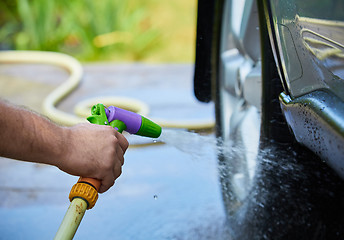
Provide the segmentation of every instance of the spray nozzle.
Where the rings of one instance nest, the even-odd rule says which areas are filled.
[[[105,110],[105,108],[103,104],[97,104],[92,107],[91,112],[92,115],[87,118],[88,121],[94,124],[103,125],[108,125],[109,122],[108,121],[107,116]]]
[[[100,124],[104,125],[105,121],[111,124],[114,120],[123,122],[125,125],[124,130],[131,134],[154,138],[158,138],[161,133],[161,127],[157,124],[146,118],[136,113],[116,107],[112,106],[105,108],[103,104],[97,104],[92,107],[92,115],[86,119],[92,123]]]

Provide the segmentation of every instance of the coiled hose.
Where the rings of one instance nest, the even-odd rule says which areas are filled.
[[[56,105],[78,87],[82,79],[83,71],[82,64],[74,58],[66,54],[54,52],[36,51],[0,51],[0,63],[21,63],[48,64],[57,66],[63,68],[69,72],[69,76],[68,79],[51,92],[43,101],[43,112],[48,118],[57,123],[68,126],[74,125],[78,123],[85,122],[86,117],[90,115],[90,107],[96,103],[102,103],[108,106],[112,105],[135,112],[146,117],[149,113],[149,109],[148,105],[141,101],[132,98],[118,97],[108,97],[90,98],[77,103],[74,109],[74,114],[69,113],[59,110]],[[169,128],[180,128],[190,130],[195,130],[210,129],[214,127],[214,120],[179,120],[157,119],[152,120],[162,127]]]

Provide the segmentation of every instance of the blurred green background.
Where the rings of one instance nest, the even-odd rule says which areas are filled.
[[[156,0],[96,0],[0,0],[0,49],[57,51],[69,54],[82,61],[122,61],[165,62],[193,62],[194,58],[196,19],[196,0],[187,1],[181,0],[166,1]]]

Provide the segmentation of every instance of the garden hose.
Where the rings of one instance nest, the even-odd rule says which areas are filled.
[[[75,114],[68,113],[58,109],[56,105],[78,87],[82,79],[83,71],[82,64],[74,58],[66,54],[54,52],[36,51],[0,51],[0,63],[10,63],[51,64],[66,69],[70,74],[67,81],[64,82],[49,94],[43,101],[43,112],[48,118],[57,123],[69,126],[86,121],[85,118],[89,115],[89,110],[93,104],[100,102],[107,106],[114,105],[119,107],[139,114],[145,116],[149,114],[149,106],[142,101],[131,98],[119,97],[110,97],[90,98],[76,104],[74,111]],[[180,128],[190,130],[195,130],[210,129],[214,127],[214,120],[180,120],[158,119],[154,119],[152,120],[162,127],[169,128]]]
[[[80,63],[74,58],[65,54],[53,52],[31,51],[0,51],[0,63],[18,63],[41,64],[51,64],[66,69],[69,73],[68,80],[64,82],[51,92],[43,101],[43,113],[49,118],[56,123],[69,126],[84,122],[89,113],[91,106],[96,103],[102,103],[101,108],[107,111],[107,118],[113,117],[114,113],[125,116],[124,118],[117,119],[118,115],[112,122],[114,127],[120,132],[124,130],[132,134],[150,137],[159,137],[161,133],[161,127],[174,128],[181,128],[191,130],[197,130],[213,128],[215,122],[211,121],[178,120],[154,119],[154,124],[143,116],[149,115],[149,109],[148,105],[138,100],[130,98],[115,97],[97,98],[88,99],[78,103],[75,107],[75,114],[68,113],[60,110],[55,106],[62,100],[78,87],[82,79],[83,69]],[[100,183],[97,179],[93,184],[94,179],[81,178],[73,187],[70,194],[71,203],[56,234],[55,239],[72,239],[83,217],[86,210],[92,208],[97,200]],[[91,122],[98,124],[111,124],[110,119],[106,120],[103,119],[99,122],[94,122],[100,111],[93,111],[92,116],[87,119]],[[136,131],[131,131],[137,126],[131,126],[133,118],[135,123],[140,122],[140,128]],[[115,107],[104,109],[104,105],[108,106],[113,105],[124,109],[121,110]],[[126,110],[134,112],[130,115],[132,119],[128,120]],[[139,119],[134,113],[139,114]],[[119,122],[124,123],[124,128]]]

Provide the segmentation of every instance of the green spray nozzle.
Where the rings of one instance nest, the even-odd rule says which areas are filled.
[[[111,126],[113,121],[118,120],[125,124],[124,130],[132,134],[138,135],[146,137],[157,138],[161,135],[161,127],[157,124],[150,120],[136,113],[116,107],[112,106],[105,108],[103,104],[97,104],[92,107],[92,115],[86,119],[92,123],[104,125],[110,124]]]

